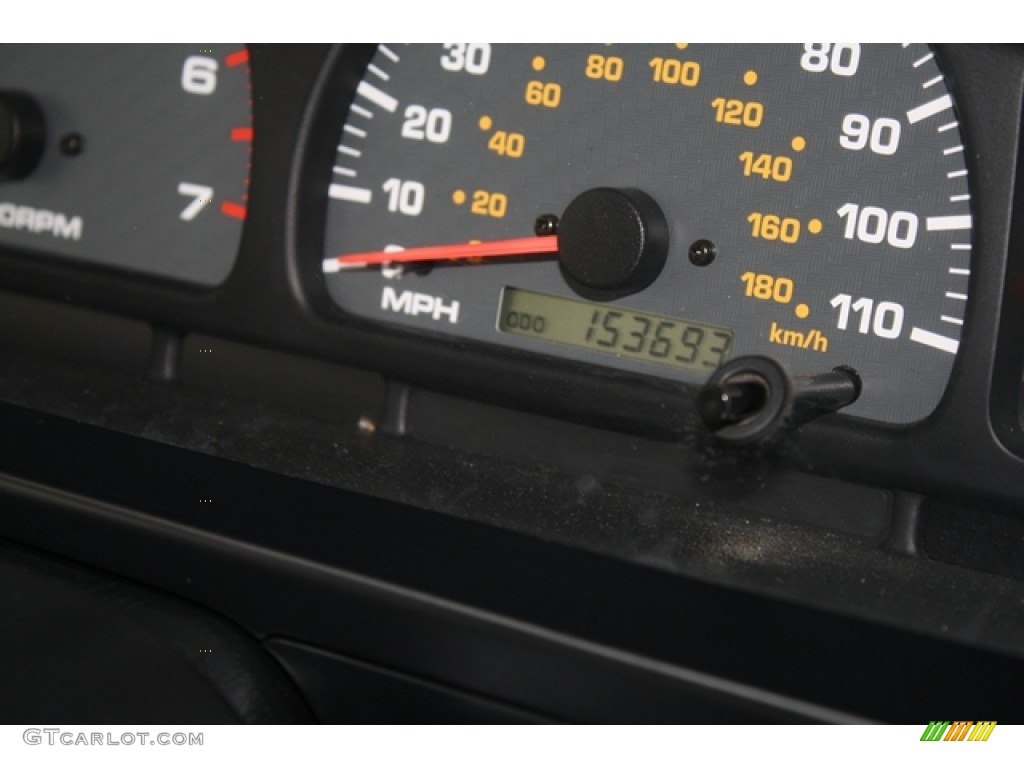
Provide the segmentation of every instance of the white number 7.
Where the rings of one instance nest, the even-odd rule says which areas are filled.
[[[180,182],[177,189],[178,194],[194,198],[192,200],[179,215],[180,220],[189,221],[194,219],[206,204],[212,202],[214,192],[213,188],[206,186],[184,182]]]

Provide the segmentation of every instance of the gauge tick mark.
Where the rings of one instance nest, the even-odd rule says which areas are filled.
[[[397,109],[398,103],[397,99],[363,80],[357,88],[357,95],[367,100],[388,112],[392,113]]]
[[[241,220],[244,220],[246,215],[246,207],[230,201],[226,201],[221,204],[220,212],[224,215]]]
[[[914,327],[909,336],[910,340],[954,355],[957,353],[959,344],[958,340],[916,327]]]
[[[952,108],[953,107],[951,95],[947,94],[912,109],[907,112],[907,118],[909,123],[914,124]]]
[[[225,64],[230,68],[236,67],[249,62],[249,52],[246,48],[229,54],[225,59]]]
[[[378,51],[385,56],[391,60],[392,62],[397,63],[400,61],[400,57],[385,45],[382,44],[378,46]]]
[[[374,75],[380,79],[386,82],[390,79],[389,75],[379,67],[371,63],[368,65],[367,70]]]
[[[369,204],[372,200],[372,191],[369,189],[334,183],[329,186],[329,196],[334,199],[364,204]]]
[[[951,216],[939,216],[927,217],[926,222],[926,227],[927,231],[937,231],[970,230],[972,227],[972,217],[969,215],[953,215]]]

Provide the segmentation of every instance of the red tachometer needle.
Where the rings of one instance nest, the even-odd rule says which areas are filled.
[[[398,251],[374,251],[342,255],[324,262],[324,271],[328,272],[365,267],[379,264],[430,261],[483,259],[535,255],[555,255],[558,251],[558,236],[543,236],[447,245],[419,247]]]

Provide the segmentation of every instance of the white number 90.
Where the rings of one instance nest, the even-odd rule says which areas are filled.
[[[890,118],[879,118],[873,122],[866,116],[861,114],[852,113],[844,116],[842,128],[843,134],[838,141],[843,148],[856,151],[868,146],[872,152],[882,155],[893,155],[898,149],[901,133],[901,126],[898,120]]]

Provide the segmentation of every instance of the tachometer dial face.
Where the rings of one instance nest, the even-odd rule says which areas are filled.
[[[935,408],[946,386],[957,350],[967,297],[972,225],[964,150],[953,103],[932,51],[925,45],[502,45],[450,43],[433,46],[381,45],[367,68],[340,134],[330,187],[323,267],[330,297],[344,311],[372,320],[579,361],[697,383],[730,357],[754,354],[776,358],[795,373],[819,373],[844,364],[858,371],[865,386],[851,414],[900,424],[922,419]]]
[[[207,286],[221,284],[234,265],[246,210],[252,130],[247,49],[241,45],[7,45],[0,47],[0,245]]]

